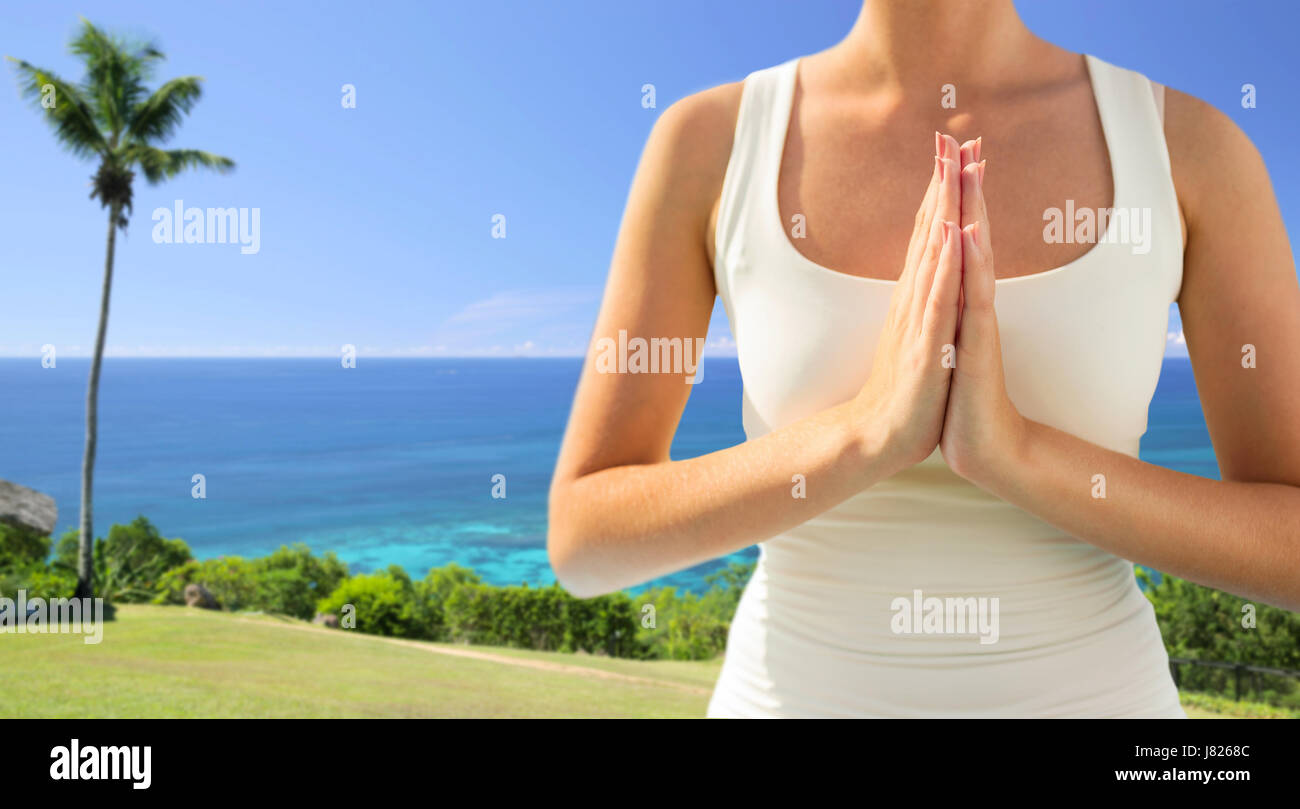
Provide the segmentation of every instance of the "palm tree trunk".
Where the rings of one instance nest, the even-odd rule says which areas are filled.
[[[114,260],[115,241],[120,205],[115,203],[110,206],[105,266],[99,320],[87,391],[86,406],[86,433],[82,472],[77,598],[87,598],[93,596],[93,479],[97,440],[97,404],[100,372],[108,320]]]

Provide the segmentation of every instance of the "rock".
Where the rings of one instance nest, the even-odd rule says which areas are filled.
[[[57,507],[53,498],[29,488],[0,479],[0,521],[22,528],[30,530],[42,536],[46,536],[52,533],[57,522]]]
[[[313,624],[320,625],[330,628],[338,628],[339,624],[338,616],[334,614],[323,614],[317,613],[312,621]]]
[[[220,608],[219,602],[203,585],[195,583],[189,583],[184,590],[184,595],[186,606],[215,610]]]

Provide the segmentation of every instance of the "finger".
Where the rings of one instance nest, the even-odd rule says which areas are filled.
[[[915,218],[914,229],[910,239],[903,269],[902,276],[910,277],[919,259],[920,253],[927,241],[941,178],[941,169],[939,159],[936,155],[930,181]]]
[[[964,335],[976,329],[976,338],[994,316],[995,276],[992,254],[985,246],[986,239],[980,223],[973,223],[962,227],[962,285],[963,305],[961,327]]]
[[[964,281],[964,270],[962,271],[962,277],[959,281],[958,286],[958,303],[957,305],[958,311],[954,333],[954,342],[960,345],[960,340],[962,324],[962,317],[964,310],[964,291],[963,287]]]
[[[954,343],[958,316],[962,282],[962,245],[960,229],[954,221],[942,222],[943,244],[939,257],[934,282],[930,291],[922,322],[921,335],[933,346],[938,347]]]
[[[912,317],[919,323],[935,275],[942,246],[942,232],[941,223],[945,221],[959,222],[961,213],[959,172],[956,160],[942,158],[941,163],[943,174],[937,194],[934,216],[929,239],[920,257],[914,279],[915,290],[912,295]],[[955,153],[955,141],[953,147]]]
[[[942,175],[940,159],[943,146],[940,135],[936,131],[936,156],[929,185],[927,187],[920,207],[917,212],[913,232],[909,242],[908,248],[900,278],[900,283],[905,276],[910,281],[920,257],[921,252],[927,242],[931,226],[935,204]]]
[[[989,238],[991,230],[989,226],[986,202],[983,192],[984,161],[966,165],[961,172],[961,225],[980,224],[980,234],[984,240],[983,244],[987,252],[991,253]]]
[[[942,155],[944,174],[942,179],[950,181],[946,183],[941,182],[935,207],[934,218],[939,221],[959,221],[960,211],[960,196],[961,192],[960,179],[961,166],[960,159],[960,148],[955,139],[948,135],[943,135],[944,150]],[[936,248],[935,257],[939,253]]]
[[[960,152],[961,164],[963,168],[970,163],[978,163],[981,159],[982,137],[976,139],[967,141],[962,144],[960,148]]]

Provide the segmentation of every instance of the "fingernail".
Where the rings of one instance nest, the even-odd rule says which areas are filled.
[[[940,156],[936,155],[935,159],[936,163],[936,167],[938,172],[939,180],[942,182],[944,178],[944,167],[942,158]]]
[[[980,160],[979,165],[978,172],[981,185],[984,180],[985,169],[986,165],[986,161]]]
[[[982,136],[976,138],[974,150],[974,159],[979,162],[982,151]]]
[[[942,138],[939,132],[936,129],[935,134],[935,152],[936,156],[942,156]]]

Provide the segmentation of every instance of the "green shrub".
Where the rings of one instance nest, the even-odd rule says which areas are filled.
[[[730,620],[734,612],[729,599],[720,595],[720,589],[715,587],[702,596],[692,593],[678,594],[674,586],[646,590],[636,600],[637,615],[641,617],[638,640],[647,651],[648,656],[658,659],[689,660],[707,660],[724,651]],[[645,610],[648,605],[653,611]]]
[[[30,529],[0,522],[0,571],[19,569],[26,569],[34,563],[44,563],[50,551],[51,539],[48,535],[42,535]]]
[[[189,583],[202,584],[217,600],[223,609],[234,611],[255,609],[258,589],[254,565],[241,557],[229,556],[200,561],[190,560],[168,571],[161,577],[158,590],[152,601],[161,604],[184,604],[184,590]]]
[[[678,595],[674,588],[651,589],[634,598],[622,591],[590,599],[576,599],[557,585],[540,588],[521,586],[500,587],[484,584],[469,570],[455,566],[432,570],[421,587],[421,603],[430,605],[425,611],[442,619],[429,621],[430,637],[456,642],[545,650],[576,651],[619,657],[681,659],[709,659],[724,650],[728,628],[743,586],[754,566],[735,564],[709,577],[710,589],[702,596],[692,594]],[[439,581],[441,598],[423,594]],[[648,614],[642,608],[653,606],[653,628]]]
[[[440,568],[431,568],[424,579],[416,585],[416,599],[414,619],[418,625],[424,628],[425,636],[433,640],[451,640],[446,619],[446,601],[454,590],[463,585],[481,584],[481,578],[470,569],[454,563],[450,563]]]
[[[702,594],[687,593],[679,594],[674,587],[650,588],[636,597],[635,606],[639,620],[638,642],[646,656],[658,659],[705,660],[724,652],[730,625],[745,585],[752,575],[755,563],[733,563],[705,578],[710,587]]]
[[[571,614],[566,609],[577,601],[558,587],[532,588],[527,586],[499,587],[474,582],[460,585],[452,589],[444,603],[445,639],[456,642],[495,645],[544,650],[555,650],[564,647]]]
[[[51,540],[49,536],[39,534],[27,528],[0,522],[0,596],[14,598],[19,591],[26,591],[28,597],[62,597],[66,577],[51,570],[45,561],[50,552]],[[75,589],[75,577],[73,577],[73,588],[67,591],[70,596]]]
[[[1300,670],[1300,614],[1258,603],[1167,575],[1154,574],[1139,567],[1136,574],[1148,599],[1152,602],[1168,654],[1173,657]],[[1256,690],[1258,700],[1279,706],[1300,708],[1300,695],[1295,678],[1262,674],[1252,675],[1248,673],[1243,676],[1243,689]],[[1188,690],[1235,694],[1236,676],[1232,670],[1182,664],[1178,668],[1180,687]]]
[[[290,547],[282,546],[269,556],[252,560],[255,592],[252,600],[256,608],[268,612],[309,619],[315,614],[317,602],[328,596],[348,577],[348,567],[331,551],[322,556],[314,556],[306,545],[300,543]]]
[[[254,593],[247,606],[265,612],[309,619],[314,615],[315,604],[321,597],[314,592],[313,582],[309,581],[300,570],[291,568],[257,570],[253,574]]]
[[[159,592],[165,573],[193,559],[184,540],[164,538],[146,517],[141,516],[128,525],[115,524],[111,527],[107,538],[96,538],[93,548],[93,570],[95,594],[111,603],[138,603],[152,601]],[[78,567],[79,533],[69,529],[59,541],[51,567],[74,574]]]
[[[495,606],[492,602],[494,587],[478,583],[469,583],[454,588],[443,603],[446,639],[455,642],[475,644],[491,644],[498,639],[495,627]]]
[[[41,562],[36,562],[21,566],[12,566],[4,570],[0,570],[0,597],[16,598],[19,591],[25,591],[28,598],[38,597],[45,598],[70,598],[75,594],[76,582],[75,574]]]
[[[226,610],[257,610],[308,619],[318,612],[334,613],[363,632],[399,637],[639,658],[708,659],[723,651],[729,623],[753,566],[733,564],[707,578],[711,588],[702,595],[678,593],[674,588],[655,588],[634,597],[622,592],[589,599],[576,599],[557,585],[544,587],[488,585],[472,570],[454,563],[431,570],[416,583],[399,567],[349,578],[348,567],[331,552],[317,557],[304,545],[283,546],[268,556],[248,559],[234,555],[195,561],[184,541],[165,538],[142,516],[128,525],[114,525],[95,545],[96,592],[110,601],[184,604],[184,589],[193,582],[205,586]],[[0,527],[0,580],[0,593],[21,588],[49,598],[73,593],[79,538],[75,529],[66,533],[56,545],[53,563],[44,564],[51,540]],[[653,607],[653,620],[642,610]]]
[[[1295,719],[1300,718],[1300,711],[1256,702],[1240,701],[1224,696],[1194,692],[1180,691],[1180,701],[1185,708],[1200,708],[1235,718],[1278,718]]]
[[[202,584],[226,610],[257,610],[306,619],[313,617],[317,602],[334,591],[347,576],[347,566],[331,552],[321,556],[313,556],[305,545],[297,544],[291,547],[283,546],[268,556],[251,559],[229,556],[200,561],[190,560],[168,571],[161,577],[153,601],[162,604],[184,604],[184,589],[191,583]]]
[[[75,574],[68,571],[45,565],[38,565],[32,569],[24,584],[28,598],[37,597],[49,599],[74,597],[77,583],[77,578]]]
[[[632,600],[625,592],[616,592],[589,599],[576,599],[565,593],[565,639],[561,648],[566,651],[583,651],[615,657],[642,657],[637,641],[638,620]]]
[[[427,638],[426,630],[416,621],[415,589],[409,578],[400,567],[395,566],[381,572],[353,576],[342,583],[329,595],[318,602],[316,612],[338,614],[342,626],[371,634],[408,638]],[[355,620],[355,627],[347,627],[351,620]]]

